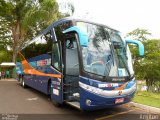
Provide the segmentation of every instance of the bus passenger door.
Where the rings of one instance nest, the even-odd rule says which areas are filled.
[[[62,68],[63,70],[62,65],[62,55],[60,42],[56,42],[58,41],[54,42],[53,41],[52,50],[52,56],[51,60],[52,60],[51,62],[53,70],[55,75],[60,75],[64,74],[61,72],[63,71]],[[61,78],[53,77],[51,81],[51,98],[53,103],[56,104],[62,104],[63,102],[63,87],[62,89],[63,82],[63,78]]]
[[[65,75],[64,80],[64,89],[63,87],[64,94],[64,98],[66,102],[75,106],[75,107],[79,107],[79,96],[80,98],[79,93],[79,64],[78,51],[76,37],[75,33],[70,33],[65,35],[64,51],[64,55],[65,61],[64,59],[65,66],[64,71]]]

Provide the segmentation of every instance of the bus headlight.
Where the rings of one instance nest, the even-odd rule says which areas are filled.
[[[91,104],[91,100],[87,99],[86,100],[86,105],[90,106]]]

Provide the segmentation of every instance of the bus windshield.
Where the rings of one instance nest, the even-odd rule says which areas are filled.
[[[127,66],[133,66],[128,61],[128,57],[127,57],[130,52],[129,51],[127,52],[128,49],[123,41],[117,31],[114,31],[110,29],[106,28],[102,26],[88,23],[81,22],[77,22],[77,26],[88,35],[88,45],[87,47],[81,46],[83,63],[83,67],[86,72],[88,72],[99,75],[107,77],[126,77],[130,76],[130,72],[134,71],[131,69]]]

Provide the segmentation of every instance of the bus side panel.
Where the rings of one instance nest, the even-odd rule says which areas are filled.
[[[24,78],[25,84],[29,86],[46,94],[48,94],[48,90],[50,86],[48,86],[48,80],[51,80],[52,77],[50,75],[56,74],[60,74],[61,73],[56,73],[56,70],[53,69],[50,64],[51,64],[51,59],[50,55],[44,54],[41,55],[33,58],[32,58],[28,60],[27,59],[25,64],[23,64],[24,72]]]
[[[51,95],[55,101],[58,100],[63,101],[62,98],[62,92],[60,80],[61,82],[61,80],[57,78],[54,78],[42,76],[27,74],[24,75],[24,80],[26,85],[31,87],[46,94],[48,94],[48,91],[49,87],[51,87]],[[53,92],[53,88],[55,91],[56,89],[59,90],[59,95],[58,97],[55,93],[54,95],[55,92]],[[51,78],[51,85],[52,86],[47,86],[50,85],[48,82],[49,78],[50,80]],[[55,71],[54,71],[52,72],[57,72]]]
[[[33,88],[42,92],[46,94],[48,94],[48,89],[52,90],[51,91],[51,99],[56,102],[61,103],[63,103],[63,97],[62,84],[62,80],[59,78],[54,77],[53,79],[53,77],[49,77],[41,76],[30,74],[24,74],[24,80],[25,84]],[[59,73],[52,69],[53,70],[51,70],[53,74],[61,74]],[[50,85],[48,82],[49,79],[51,79],[51,86],[47,86]]]
[[[34,80],[35,79],[35,75],[28,74],[24,74],[24,78],[23,76],[24,81],[27,86],[35,88],[34,87],[33,79]]]
[[[48,83],[49,77],[41,76],[35,76],[34,85],[36,88],[38,90],[46,94],[48,94]]]
[[[62,85],[62,79],[58,78],[53,78],[51,82],[51,97],[52,101],[54,101],[61,104],[62,102],[63,104],[63,91],[62,87],[63,83]]]

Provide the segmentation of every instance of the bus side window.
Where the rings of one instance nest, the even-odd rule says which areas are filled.
[[[54,42],[56,43],[53,43],[52,50],[52,66],[60,71],[61,70],[60,67],[60,62],[61,64],[60,59],[60,51],[58,42]]]

